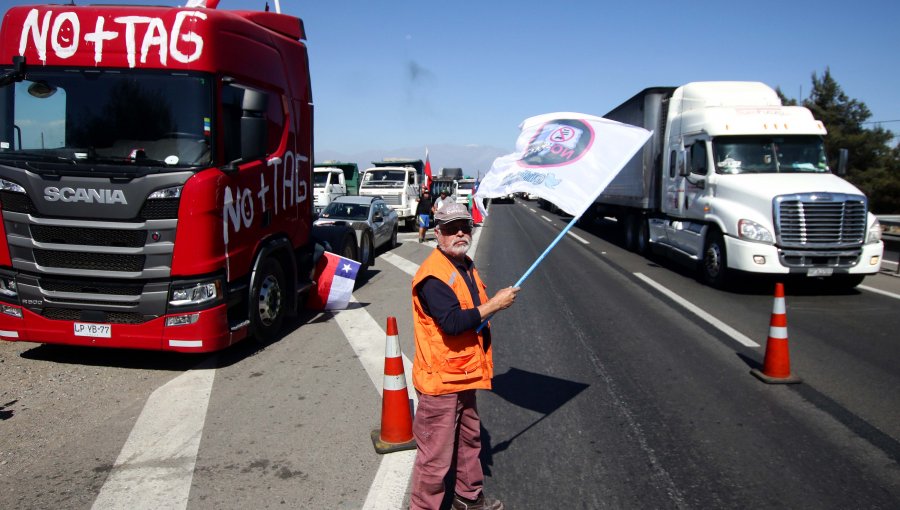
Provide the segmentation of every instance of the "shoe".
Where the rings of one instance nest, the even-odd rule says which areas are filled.
[[[423,238],[419,238],[418,241],[419,243],[423,243],[424,241],[424,239]]]
[[[501,501],[494,499],[485,497],[483,493],[481,493],[476,500],[469,500],[458,495],[454,495],[451,509],[455,510],[503,510],[504,506]]]

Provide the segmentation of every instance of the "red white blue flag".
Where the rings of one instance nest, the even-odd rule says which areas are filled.
[[[323,257],[318,261],[314,275],[316,282],[315,292],[311,292],[308,299],[307,307],[314,310],[336,310],[346,308],[350,300],[358,272],[360,268],[360,263],[326,251]]]
[[[520,126],[521,131],[516,143],[516,152],[496,159],[485,177],[481,181],[475,194],[475,204],[481,206],[484,198],[492,198],[519,192],[535,194],[576,217],[582,214],[651,136],[651,132],[641,128],[590,115],[567,112],[556,112],[528,118]]]

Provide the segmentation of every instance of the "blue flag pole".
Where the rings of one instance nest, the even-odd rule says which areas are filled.
[[[583,213],[582,213],[572,219],[569,223],[548,246],[544,251],[525,272],[513,286],[514,287],[520,287],[547,255],[559,242],[565,235],[577,222]],[[489,316],[482,322],[476,330],[476,332],[480,332],[489,321],[491,316]]]

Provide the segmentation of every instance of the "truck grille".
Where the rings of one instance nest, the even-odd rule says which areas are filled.
[[[392,205],[397,206],[401,205],[401,196],[396,194],[392,195],[381,195],[387,205]]]
[[[826,249],[859,248],[865,240],[867,213],[867,203],[865,197],[857,195],[833,194],[801,194],[777,197],[775,206],[778,243],[780,247],[787,248]]]
[[[142,271],[146,257],[142,255],[85,253],[68,251],[57,251],[42,249],[33,249],[35,261],[38,265],[49,268],[75,269],[101,271],[138,272]]]
[[[114,324],[139,324],[155,318],[153,317],[146,317],[140,313],[130,312],[121,312],[111,311],[106,313],[106,319],[102,322]],[[81,320],[81,310],[72,308],[46,308],[41,315],[52,320],[77,321]]]
[[[47,225],[30,225],[31,236],[36,242],[46,243],[116,247],[130,247],[135,248],[144,246],[147,232],[138,230],[126,230],[91,228],[57,226]]]

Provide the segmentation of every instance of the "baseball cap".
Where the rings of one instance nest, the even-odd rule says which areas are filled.
[[[472,221],[472,217],[465,205],[457,203],[452,203],[442,207],[441,209],[436,212],[434,217],[436,222],[439,224],[447,223],[456,220],[464,219]]]

